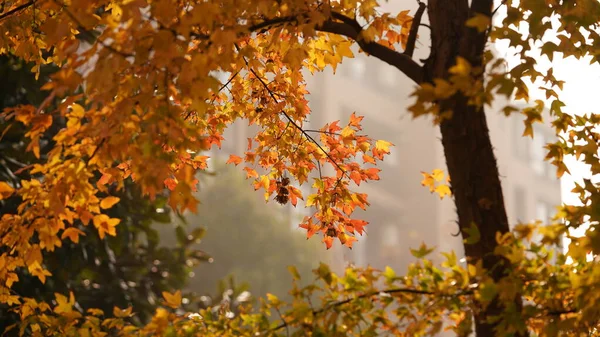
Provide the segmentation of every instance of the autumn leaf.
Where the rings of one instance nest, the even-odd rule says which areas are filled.
[[[439,195],[440,199],[442,199],[446,196],[450,196],[451,195],[451,191],[448,185],[443,184],[439,184],[435,189],[435,192]]]
[[[376,143],[375,147],[376,149],[385,153],[389,153],[390,151],[390,147],[394,145],[390,142],[383,140],[377,140]]]
[[[117,235],[116,234],[116,226],[120,223],[120,219],[113,218],[109,218],[106,214],[99,214],[94,216],[93,221],[94,226],[97,228],[100,238],[103,239],[106,234],[113,236]]]
[[[1,182],[0,180],[0,200],[6,199],[7,198],[14,193],[14,189],[9,185],[5,182]]]
[[[108,197],[102,199],[100,203],[100,207],[103,209],[108,209],[110,208],[114,205],[119,202],[120,198],[112,196],[108,196]]]
[[[236,155],[230,155],[230,156],[226,163],[228,164],[232,163],[236,165],[236,166],[241,163],[243,159],[240,157]]]
[[[449,69],[448,71],[452,74],[465,77],[469,75],[471,72],[471,66],[468,61],[464,58],[459,56],[456,60],[456,64]]]
[[[475,13],[475,15],[466,21],[466,26],[476,28],[479,33],[483,32],[487,30],[491,23],[491,20],[489,16],[481,14],[482,13]]]
[[[79,236],[85,236],[84,232],[74,227],[69,227],[63,231],[62,236],[61,234],[61,239],[64,239],[68,237],[72,242],[77,243],[79,242]]]
[[[115,306],[114,308],[113,306],[113,314],[115,317],[122,318],[131,317],[133,314],[132,310],[134,309],[131,307],[129,307],[125,309],[121,309]]]
[[[164,291],[163,290],[162,294],[165,301],[168,306],[175,309],[179,307],[180,307],[182,300],[182,296],[181,291],[176,291],[175,293],[171,293]]]

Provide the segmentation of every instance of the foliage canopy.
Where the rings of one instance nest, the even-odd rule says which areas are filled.
[[[352,1],[172,0],[7,0],[0,7],[0,51],[32,63],[35,74],[47,63],[60,68],[44,86],[50,94],[39,106],[21,105],[3,110],[3,123],[19,123],[27,127],[28,151],[40,158],[40,141],[60,117],[67,121],[54,137],[46,159],[29,168],[32,179],[22,179],[19,186],[0,181],[0,199],[17,196],[22,200],[15,213],[4,214],[0,222],[0,242],[5,249],[0,256],[0,302],[12,305],[30,334],[101,335],[100,329],[120,334],[213,335],[372,335],[384,331],[395,334],[422,335],[442,328],[441,315],[450,316],[450,328],[465,336],[473,325],[478,336],[597,335],[600,267],[585,255],[599,252],[598,186],[589,179],[576,188],[582,206],[563,206],[554,222],[540,229],[541,243],[523,244],[537,226],[523,223],[510,232],[497,167],[483,109],[499,96],[529,102],[528,84],[544,90],[558,141],[547,145],[549,160],[558,167],[559,176],[569,171],[563,161],[566,154],[582,158],[595,177],[599,172],[597,114],[565,114],[559,92],[564,82],[553,75],[552,68],[540,69],[532,52],[538,48],[549,60],[573,56],[598,62],[600,4],[595,0],[508,0],[499,5],[508,13],[497,26],[490,26],[497,10],[492,0],[430,0],[415,12],[381,13],[375,0]],[[410,268],[406,277],[396,277],[392,271],[348,270],[344,276],[335,276],[323,265],[315,271],[323,283],[293,290],[295,298],[288,312],[278,299],[270,295],[259,313],[246,313],[232,318],[225,308],[216,314],[203,311],[199,320],[160,309],[146,327],[123,326],[132,309],[114,309],[115,317],[102,321],[100,311],[78,312],[74,296],[56,294],[56,305],[18,296],[10,290],[18,280],[16,269],[25,269],[43,282],[50,274],[40,252],[56,250],[67,241],[77,242],[81,233],[77,225],[94,226],[100,238],[116,235],[120,220],[107,212],[121,200],[115,193],[133,181],[144,195],[154,197],[169,189],[169,205],[178,212],[195,211],[196,172],[207,167],[202,151],[221,144],[224,129],[239,118],[259,127],[243,157],[231,156],[229,161],[242,167],[266,198],[295,205],[301,200],[315,211],[301,223],[309,237],[319,232],[328,248],[336,239],[349,248],[368,224],[354,215],[355,209],[368,207],[367,195],[355,191],[355,185],[378,178],[379,169],[361,167],[361,161],[375,164],[384,159],[393,144],[361,134],[361,116],[352,115],[347,125],[331,122],[314,134],[302,128],[310,114],[305,97],[307,93],[301,69],[320,71],[353,56],[350,45],[396,67],[417,84],[411,114],[430,116],[439,126],[468,265],[461,267],[451,253],[441,270],[426,260]],[[521,113],[526,117],[524,137],[533,134],[532,124],[540,122],[546,101],[537,101],[524,109],[507,106],[504,113]],[[508,68],[485,48],[487,43],[507,39],[520,63]],[[572,237],[568,253],[551,264],[551,246],[581,224],[589,224],[585,237]],[[427,13],[431,55],[421,62],[412,58],[421,21]],[[181,292],[164,294],[166,305],[175,309],[181,303]],[[323,309],[314,307],[304,298],[314,291],[322,293]],[[283,324],[269,323],[270,308],[280,314]],[[312,192],[303,196],[298,185],[311,184]],[[230,75],[224,84],[216,79],[219,72]],[[61,98],[57,107],[48,104],[54,97]],[[415,253],[425,258],[427,246]],[[388,288],[378,288],[380,278]]]

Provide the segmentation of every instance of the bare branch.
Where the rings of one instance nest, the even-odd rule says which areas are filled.
[[[418,1],[419,7],[414,17],[413,18],[404,54],[410,57],[413,57],[417,37],[418,31],[422,17],[427,7],[424,2]]]

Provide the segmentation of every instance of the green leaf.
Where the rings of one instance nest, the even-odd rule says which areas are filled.
[[[319,267],[315,270],[315,272],[319,277],[319,278],[323,280],[330,286],[333,281],[331,271],[328,265],[323,263],[320,263]]]
[[[472,222],[470,227],[463,230],[464,234],[464,239],[463,241],[467,244],[474,244],[480,241],[480,232],[476,224]]]
[[[412,255],[417,258],[423,258],[431,253],[436,248],[429,248],[424,244],[426,243],[422,243],[419,248],[420,249],[414,250],[416,249],[410,249]]]
[[[287,267],[288,271],[292,274],[294,280],[300,280],[301,278],[301,277],[296,267],[292,265],[291,265]]]

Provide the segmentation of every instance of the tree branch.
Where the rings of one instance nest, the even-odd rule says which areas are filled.
[[[381,60],[398,69],[406,75],[417,84],[423,83],[423,68],[408,55],[403,54],[388,48],[376,42],[363,40],[361,36],[362,28],[357,29],[358,22],[350,18],[346,17],[343,22],[328,21],[316,27],[317,30],[340,35],[353,39],[363,51]],[[350,20],[356,22],[356,24],[350,24]],[[338,18],[341,14],[335,16]]]
[[[418,84],[423,82],[424,76],[423,68],[408,55],[395,51],[376,42],[372,41],[365,41],[361,35],[363,29],[356,20],[339,13],[332,12],[332,20],[327,21],[322,24],[315,27],[317,31],[325,32],[344,36],[355,41],[363,51],[397,68],[411,79]],[[293,15],[269,19],[266,19],[259,23],[253,24],[247,27],[247,32],[254,33],[261,33],[273,28],[288,24],[297,25],[309,20],[308,12],[303,14]],[[195,33],[190,34],[198,39],[210,41],[210,35]],[[239,38],[243,37],[246,33],[239,33]]]
[[[35,4],[35,0],[34,2],[33,0],[16,7],[13,9],[6,12],[7,13],[0,14],[0,21],[1,21],[18,12],[31,6]]]
[[[434,296],[446,297],[459,296],[472,295],[473,291],[469,290],[463,292],[459,292],[455,294],[446,294],[411,288],[406,288],[394,288],[377,291],[368,292],[355,297],[331,303],[317,310],[313,310],[313,315],[316,316],[321,314],[329,310],[349,303],[359,299],[368,298],[382,294],[390,295],[400,293],[405,293],[421,295]],[[288,327],[294,321],[282,323],[264,332],[263,335],[272,332]]]
[[[419,7],[412,21],[406,46],[405,50],[403,54],[412,57],[414,53],[415,45],[419,27],[421,24],[422,17],[427,7],[424,2],[418,1]]]

